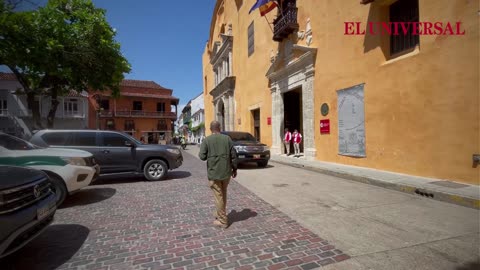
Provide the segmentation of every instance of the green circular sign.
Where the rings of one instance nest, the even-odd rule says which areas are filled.
[[[329,111],[329,107],[327,103],[323,103],[321,106],[321,114],[324,116],[328,115]]]

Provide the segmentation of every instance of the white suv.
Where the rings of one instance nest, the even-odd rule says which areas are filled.
[[[41,170],[47,173],[53,185],[57,201],[57,205],[60,205],[65,199],[68,194],[71,194],[89,185],[96,179],[99,174],[99,167],[96,163],[91,153],[85,151],[79,150],[55,148],[41,148],[16,137],[2,133],[0,133],[0,165],[26,166]]]

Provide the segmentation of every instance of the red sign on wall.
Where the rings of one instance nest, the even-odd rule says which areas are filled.
[[[270,125],[271,125],[271,117],[267,117],[267,124]]]
[[[330,120],[328,119],[324,119],[326,120],[320,120],[320,133],[322,134],[326,134],[330,133]]]

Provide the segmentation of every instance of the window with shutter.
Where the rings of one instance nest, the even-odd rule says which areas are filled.
[[[248,28],[248,56],[251,56],[254,52],[254,22],[252,21]]]

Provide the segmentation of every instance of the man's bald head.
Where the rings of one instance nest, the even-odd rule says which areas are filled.
[[[216,121],[212,121],[210,124],[210,130],[213,132],[219,132],[221,131],[221,127],[220,122]]]

